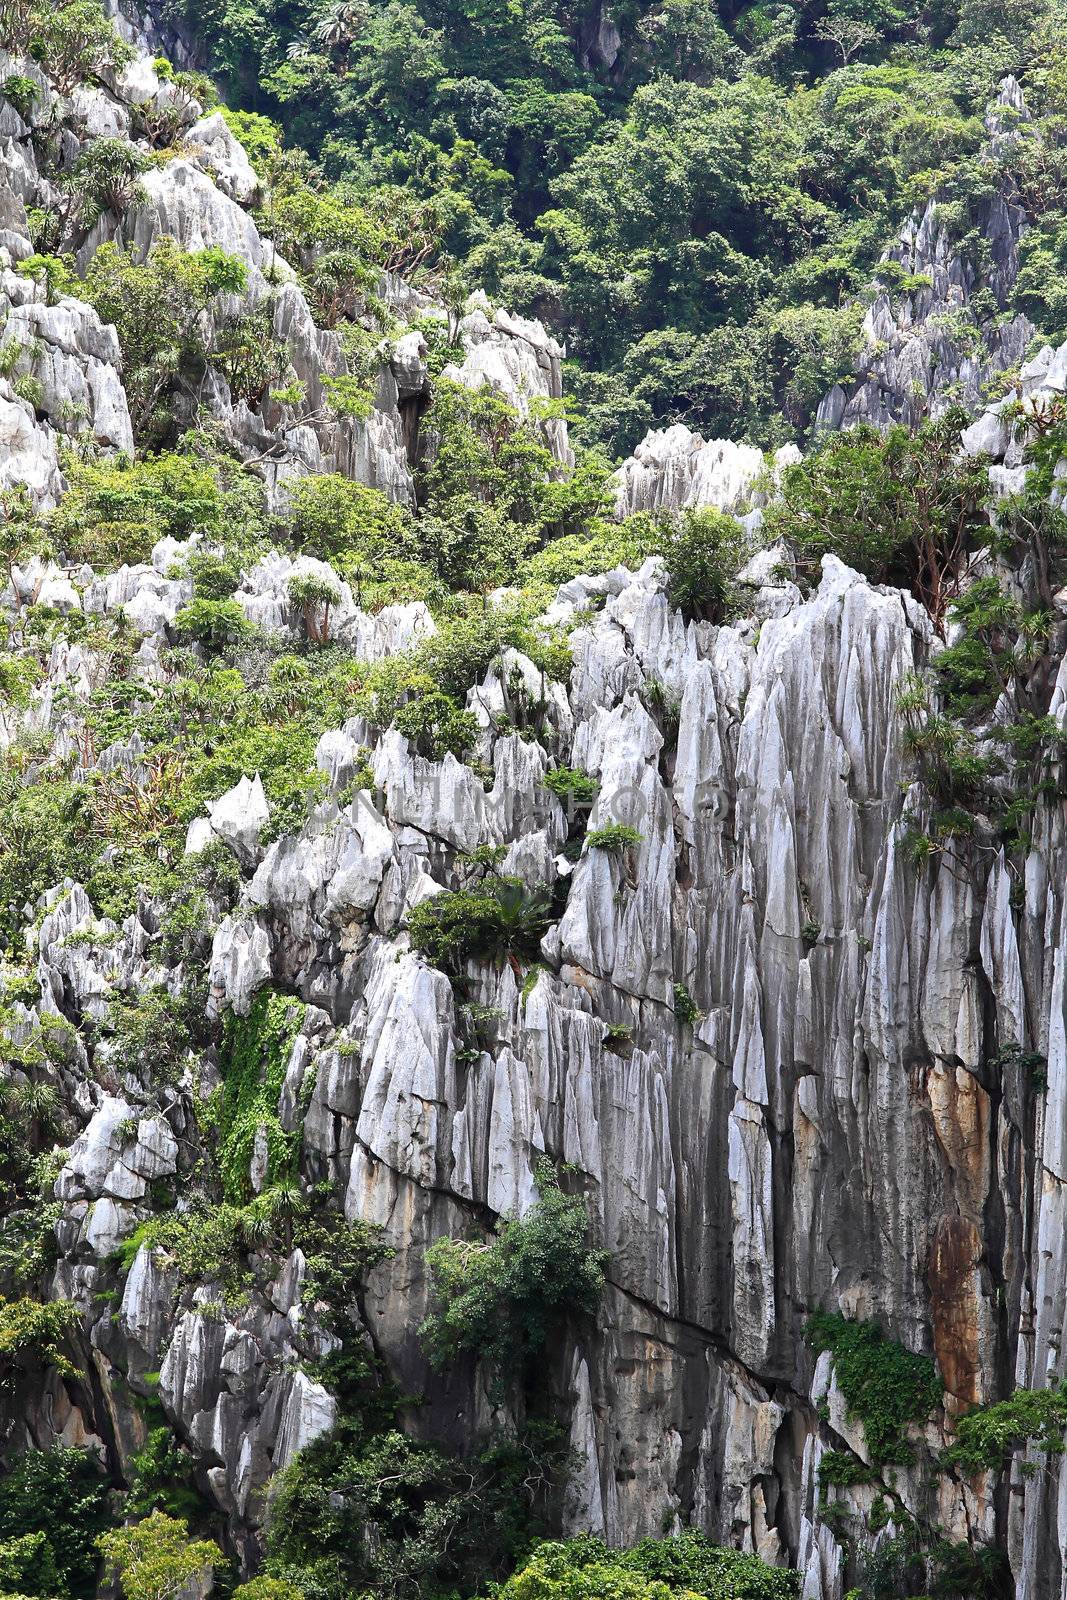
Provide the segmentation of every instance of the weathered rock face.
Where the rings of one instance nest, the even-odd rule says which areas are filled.
[[[242,260],[249,280],[244,294],[231,296],[209,320],[209,339],[225,319],[253,312],[266,317],[264,332],[283,351],[301,397],[294,402],[265,395],[253,405],[233,396],[220,373],[206,373],[197,401],[211,411],[240,454],[260,469],[272,504],[284,507],[287,483],[311,473],[340,472],[406,503],[415,500],[413,467],[419,453],[418,423],[431,395],[424,339],[413,329],[383,343],[369,413],[363,420],[332,411],[324,380],[344,376],[350,370],[337,333],[317,327],[293,269],[260,232],[251,210],[259,194],[257,175],[220,114],[200,116],[200,106],[158,76],[148,55],[138,54],[110,87],[79,88],[67,106],[35,64],[0,54],[5,69],[28,75],[41,87],[27,123],[7,106],[0,152],[0,309],[5,341],[25,351],[12,375],[33,383],[32,404],[0,377],[0,437],[5,441],[0,486],[25,482],[41,503],[53,503],[62,490],[57,434],[89,436],[104,447],[132,451],[134,434],[119,377],[121,362],[114,330],[101,327],[94,310],[70,296],[46,305],[45,289],[7,269],[33,252],[25,208],[59,206],[61,191],[38,173],[32,134],[67,110],[68,166],[83,145],[98,137],[133,139],[131,112],[146,107],[167,109],[182,130],[181,155],[146,170],[125,213],[104,212],[76,251],[77,268],[83,274],[98,247],[108,239],[144,258],[158,239],[172,238],[188,251],[217,247]],[[561,348],[539,324],[495,311],[476,295],[458,329],[466,359],[446,376],[475,388],[488,383],[525,415],[532,400],[561,398]],[[441,309],[394,279],[382,283],[382,297],[400,320]],[[117,11],[124,32],[139,47],[168,37],[152,20],[133,22]],[[545,441],[562,464],[572,461],[564,420],[543,421]]]
[[[257,795],[222,797],[209,821],[251,871],[244,910],[218,927],[211,970],[217,1001],[243,1013],[264,982],[296,990],[316,1008],[293,1049],[280,1110],[300,1104],[303,1077],[314,1083],[303,1120],[303,1170],[335,1185],[349,1217],[378,1221],[398,1254],[374,1274],[365,1308],[371,1336],[405,1386],[429,1392],[424,1423],[462,1446],[484,1402],[475,1391],[460,1416],[431,1381],[414,1330],[427,1305],[422,1253],[432,1237],[530,1206],[539,1151],[573,1164],[588,1195],[597,1239],[610,1252],[609,1287],[597,1328],[556,1353],[553,1381],[572,1406],[571,1442],[582,1463],[569,1496],[568,1522],[626,1541],[657,1530],[671,1512],[773,1559],[803,1563],[809,1595],[840,1600],[845,1580],[836,1545],[815,1526],[815,1466],[836,1434],[863,1450],[837,1399],[827,1425],[818,1414],[828,1383],[800,1336],[811,1305],[876,1317],[909,1348],[937,1354],[952,1405],[984,1398],[998,1371],[1036,1382],[1055,1367],[1060,1189],[1062,839],[1050,816],[1036,830],[1021,909],[999,858],[979,865],[947,855],[923,877],[901,855],[902,770],[893,700],[903,677],[931,647],[927,616],[900,592],[876,590],[829,557],[817,592],[761,625],[685,626],[668,608],[656,562],[631,578],[576,637],[576,667],[547,746],[524,734],[486,735],[497,780],[490,792],[453,758],[429,764],[391,733],[372,751],[377,791],[312,819],[300,835],[256,849]],[[245,1548],[271,1471],[331,1419],[329,1396],[290,1370],[308,1345],[259,1300],[236,1324],[168,1310],[172,1293],[147,1255],[127,1279],[117,1331],[105,1317],[92,1336],[117,1373],[162,1367],[161,1400],[183,1434],[204,1454],[207,1484]],[[599,777],[594,824],[627,819],[643,836],[627,857],[589,849],[573,871],[564,915],[543,941],[545,969],[524,996],[509,968],[471,967],[472,994],[494,1014],[492,1042],[461,1072],[457,1057],[461,1029],[449,983],[407,950],[403,907],[457,880],[459,851],[504,843],[508,868],[535,884],[553,878],[566,820],[542,781],[550,753]],[[146,1182],[174,1166],[173,1108],[136,1119],[126,1101],[101,1097],[61,1176],[63,1283],[86,1282],[144,1214]],[[1043,1478],[1026,1481],[1021,1524],[1008,1530],[960,1487],[944,1495],[940,1515],[954,1535],[1006,1536],[1034,1596],[1053,1592],[1038,1575],[1056,1547],[1056,1495]],[[88,946],[68,941],[89,913],[78,890],[46,919],[39,938],[42,985],[71,1015],[91,1016],[103,983]],[[1049,1053],[1045,1107],[991,1060],[1014,1037]],[[676,748],[649,707],[653,683],[679,702]],[[321,765],[345,784],[342,734],[325,736]],[[675,984],[685,985],[701,1015],[691,1027],[677,1016]],[[902,1472],[899,1492],[917,1510],[924,1488]],[[276,1294],[300,1300],[298,1266]]]
[[[1019,270],[1018,246],[1029,223],[1020,205],[999,193],[983,208],[978,251],[964,257],[954,249],[934,198],[903,226],[899,239],[882,257],[883,267],[875,279],[876,295],[863,321],[863,344],[853,385],[835,385],[820,403],[815,426],[834,430],[863,422],[883,428],[898,420],[913,426],[957,403],[973,411],[983,402],[985,386],[1001,372],[1019,365],[1036,330],[1024,315],[1002,316]],[[985,118],[991,154],[1009,140],[1025,137],[1026,107],[1017,81],[1006,77]],[[903,277],[902,287],[894,290],[889,271]]]
[[[187,851],[228,846],[243,874],[240,903],[213,934],[209,1007],[244,1017],[266,984],[307,1002],[275,1109],[308,1184],[328,1183],[346,1217],[379,1224],[396,1253],[373,1271],[364,1300],[366,1329],[402,1391],[428,1397],[411,1424],[464,1450],[494,1411],[484,1373],[432,1378],[416,1330],[427,1308],[426,1245],[532,1206],[540,1153],[568,1162],[610,1266],[599,1317],[549,1352],[547,1379],[568,1419],[575,1461],[564,1521],[622,1543],[684,1522],[803,1571],[805,1600],[843,1600],[850,1574],[819,1504],[818,1463],[827,1448],[866,1450],[823,1357],[816,1362],[802,1333],[812,1307],[875,1318],[909,1350],[937,1356],[948,1403],[928,1435],[938,1445],[966,1404],[1063,1374],[1067,1168],[1067,835],[1059,805],[1040,801],[1022,876],[997,852],[947,848],[920,869],[902,848],[902,812],[926,804],[902,758],[899,688],[936,646],[926,612],[900,591],[875,588],[831,557],[806,598],[764,550],[746,568],[752,615],[726,627],[687,623],[669,605],[659,563],[564,584],[551,617],[578,620],[569,682],[545,686],[531,660],[509,651],[470,695],[486,769],[427,759],[357,717],[323,735],[315,757],[329,792],[299,832],[268,840],[269,807],[255,772],[213,800],[188,831]],[[196,1101],[215,1086],[213,1061],[157,1090],[83,1043],[113,995],[178,987],[148,895],[121,925],[95,918],[83,888],[67,883],[50,892],[32,933],[40,992],[34,1015],[66,1016],[77,1030],[60,1086],[77,1129],[59,1175],[55,1292],[81,1310],[93,1381],[69,1390],[54,1373],[30,1396],[14,1443],[99,1442],[120,1471],[144,1438],[132,1399],[159,1372],[159,1397],[246,1567],[254,1565],[270,1476],[335,1420],[334,1400],[306,1369],[331,1351],[298,1250],[236,1310],[219,1308],[214,1285],[180,1286],[168,1258],[143,1246],[122,1278],[113,1255],[152,1212],[152,1184],[184,1181],[201,1151]],[[336,467],[403,500],[413,492],[402,405],[426,395],[425,349],[412,329],[383,360],[373,418],[357,424],[322,418],[322,374],[343,370],[337,340],[315,327],[301,288],[288,279],[270,298],[270,317],[308,391],[304,408],[241,409],[220,388],[210,403],[280,495],[288,477]],[[0,381],[0,470],[48,506],[62,488],[57,434],[89,429],[104,447],[130,446],[115,336],[75,299],[48,308],[20,277],[2,271],[7,336],[37,340],[38,407]],[[468,882],[478,846],[504,847],[503,871],[559,890],[561,907],[528,988],[508,965],[471,964],[468,997],[490,1020],[475,1049],[449,980],[413,952],[403,918],[422,899]],[[107,231],[145,251],[162,233],[239,252],[250,268],[249,303],[266,301],[272,253],[245,207],[247,175],[219,129],[197,121],[187,155],[148,174],[147,199]],[[936,1517],[952,1537],[1004,1542],[1025,1600],[1052,1600],[1067,1582],[1067,1464],[1016,1481],[1009,1501],[946,1476],[937,1492]],[[931,316],[968,282],[929,217],[899,248],[911,271],[935,271],[900,325],[887,304],[883,364],[836,420],[903,415],[904,373],[916,372],[935,398],[950,372],[977,389],[988,362],[1011,363],[1010,331],[969,370],[930,339]],[[67,573],[40,559],[12,571],[2,603],[122,615],[140,637],[132,679],[156,682],[163,640],[191,586],[169,573],[184,548],[166,540],[138,567]],[[769,464],[758,452],[673,429],[647,439],[617,477],[618,512],[750,505]],[[308,575],[335,583],[334,638],[366,663],[410,649],[435,626],[422,604],[367,613],[322,562],[276,554],[245,573],[235,599],[251,622],[278,636],[298,634],[288,579]],[[540,328],[474,302],[462,324],[459,382],[493,384],[520,408],[559,394],[559,348]],[[106,668],[88,643],[57,643],[24,718],[76,771],[144,772],[139,740],[89,753],[77,742],[78,712]],[[543,779],[553,763],[579,766],[600,785],[591,824],[630,823],[640,842],[567,860],[568,817]],[[22,201],[38,196],[28,132],[0,145],[5,265],[26,252]],[[1010,422],[994,409],[976,419],[973,445],[993,451],[1000,476],[1020,471]],[[1067,389],[1067,346],[1023,370],[1026,400]],[[928,1515],[933,1493],[918,1466],[895,1474],[902,1505]],[[1047,1088],[1039,1093],[1005,1048],[1012,1042],[1048,1057]],[[507,696],[516,680],[541,707],[536,727],[512,725]],[[1067,727],[1067,674],[1061,669],[1051,713]],[[996,223],[1008,274],[1015,222]],[[546,433],[559,462],[569,457],[562,423]],[[605,13],[589,49],[614,49]],[[0,740],[13,738],[20,714],[3,706]],[[392,283],[390,303],[419,309],[418,298]],[[261,1188],[266,1160],[257,1143],[249,1180]]]

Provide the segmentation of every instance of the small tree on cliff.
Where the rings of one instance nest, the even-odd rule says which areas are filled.
[[[218,1546],[212,1541],[190,1541],[187,1523],[157,1511],[138,1523],[106,1533],[100,1538],[99,1547],[105,1562],[114,1570],[125,1600],[173,1600],[188,1583],[208,1570],[212,1572],[222,1557]]]

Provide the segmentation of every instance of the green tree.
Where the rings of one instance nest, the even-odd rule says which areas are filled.
[[[187,1584],[205,1571],[212,1572],[223,1556],[215,1542],[190,1539],[187,1523],[156,1510],[141,1522],[105,1533],[99,1540],[99,1548],[105,1564],[114,1571],[125,1600],[173,1600]]]
[[[488,1243],[440,1238],[430,1248],[426,1256],[437,1305],[419,1330],[436,1365],[443,1366],[465,1355],[487,1360],[501,1383],[522,1372],[527,1362],[542,1351],[551,1331],[569,1316],[590,1316],[595,1312],[603,1289],[606,1255],[588,1246],[588,1217],[583,1199],[563,1193],[547,1160],[538,1169],[539,1199],[525,1217],[501,1219],[494,1238]]]
[[[166,405],[182,391],[190,406],[196,403],[198,382],[208,355],[199,327],[201,315],[222,294],[239,294],[246,286],[247,270],[243,262],[214,246],[189,253],[167,235],[155,240],[145,260],[108,242],[95,252],[85,277],[83,293],[105,321],[115,324],[122,352],[124,381],[135,431],[142,441],[164,437],[171,422]]]
[[[585,1535],[563,1542],[542,1543],[500,1589],[502,1600],[671,1600],[671,1596],[703,1596],[710,1600],[791,1600],[799,1593],[800,1579],[798,1573],[766,1565],[759,1557],[713,1546],[701,1533],[686,1531],[674,1538],[644,1540],[628,1550],[609,1550],[600,1539]]]
[[[19,1584],[21,1592],[43,1596],[70,1595],[76,1600],[89,1600],[95,1595],[98,1564],[97,1540],[109,1524],[108,1483],[94,1457],[85,1451],[57,1447],[46,1451],[30,1450],[10,1458],[0,1479],[0,1540],[17,1544],[29,1538],[35,1539],[35,1566]]]
[[[989,492],[984,460],[963,454],[958,440],[964,417],[951,411],[937,421],[925,423],[913,434],[901,424],[884,433],[865,425],[836,435],[784,474],[781,499],[770,506],[764,520],[770,536],[790,542],[804,571],[813,575],[823,554],[833,553],[875,582],[895,582],[907,587],[925,604],[940,630],[957,589],[969,551],[989,532],[984,510]]]
[[[670,601],[689,618],[701,618],[714,622],[727,620],[737,602],[734,580],[745,558],[745,540],[740,524],[733,518],[711,509],[687,513],[667,525],[661,537],[660,547],[668,572]]]

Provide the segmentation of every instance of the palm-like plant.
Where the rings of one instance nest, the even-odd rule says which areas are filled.
[[[520,971],[520,962],[535,958],[541,941],[551,922],[552,900],[550,892],[544,889],[529,889],[519,882],[503,879],[492,885],[491,892],[496,903],[496,919],[495,940],[497,952],[506,956],[516,971]]]
[[[52,1084],[39,1080],[25,1082],[16,1086],[11,1095],[11,1107],[26,1128],[30,1148],[36,1150],[44,1136],[58,1127],[62,1115],[58,1092]]]
[[[368,12],[363,0],[334,0],[313,29],[313,37],[316,43],[331,53],[335,51],[344,54],[366,26]]]

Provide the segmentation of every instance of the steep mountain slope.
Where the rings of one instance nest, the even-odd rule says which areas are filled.
[[[454,288],[418,191],[329,189],[254,111],[214,111],[192,40],[150,15],[119,17],[126,48],[90,1],[4,9],[0,93],[0,476],[8,647],[0,660],[0,916],[3,945],[0,1592],[67,1598],[120,1578],[130,1599],[253,1579],[246,1600],[540,1592],[777,1597],[1062,1595],[1065,1581],[1064,1379],[1064,513],[1066,347],[1043,346],[1019,291],[1034,223],[1017,188],[1019,162],[1058,137],[1006,77],[974,142],[977,238],[956,230],[937,174],[877,267],[853,354],[805,381],[822,426],[805,458],[776,425],[709,441],[680,422],[649,434],[613,474],[577,442],[563,407],[564,331]],[[686,1529],[710,1538],[644,1546],[620,1568],[581,1540],[509,1577],[538,1532],[632,1546]],[[587,73],[614,72],[613,22],[581,19]],[[138,1536],[160,1565],[135,1586]]]

